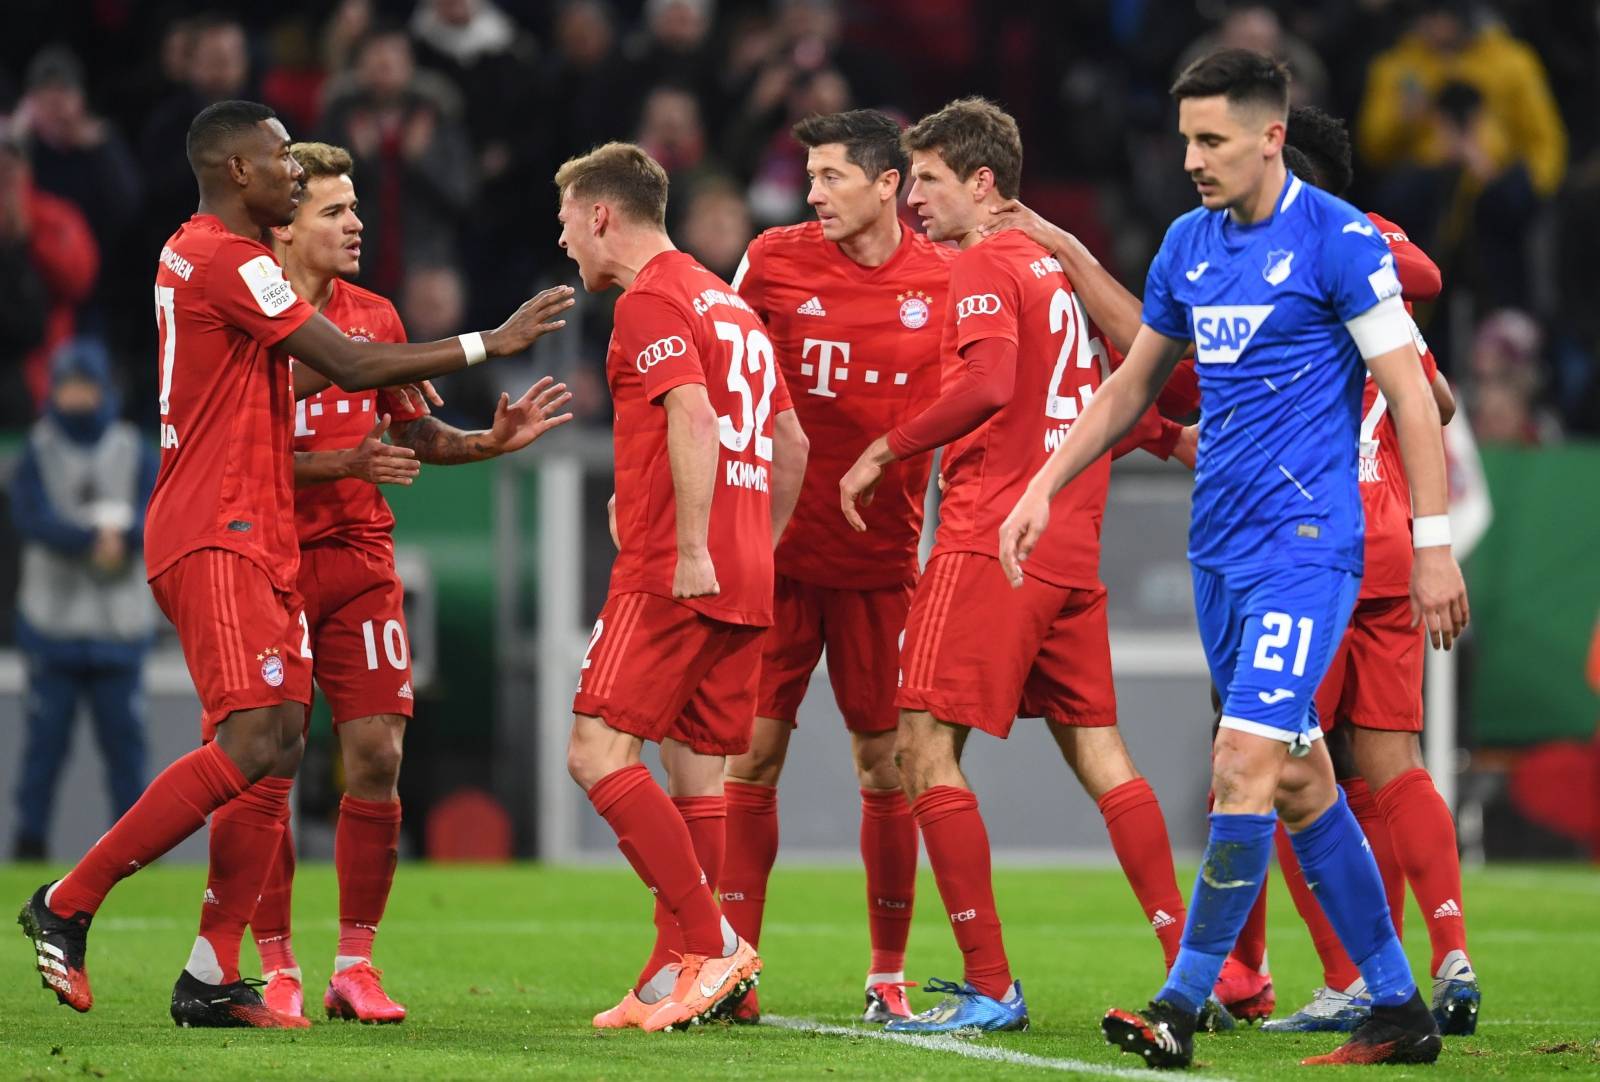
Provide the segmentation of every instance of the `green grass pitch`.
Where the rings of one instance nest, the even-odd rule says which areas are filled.
[[[1142,1076],[1141,1066],[1102,1043],[1096,1021],[1107,1005],[1139,1006],[1159,984],[1160,952],[1115,869],[1001,870],[996,886],[1008,947],[1032,1010],[1033,1030],[923,1048],[849,1032],[716,1026],[681,1034],[595,1033],[589,1016],[620,998],[649,944],[648,897],[623,870],[403,866],[377,944],[387,988],[411,1010],[403,1026],[376,1027],[321,1021],[320,998],[335,944],[335,883],[328,866],[301,867],[295,905],[297,949],[318,1023],[308,1031],[182,1031],[166,1015],[170,989],[192,942],[204,875],[200,868],[157,866],[122,884],[102,911],[89,941],[96,1006],[86,1017],[57,1006],[31,970],[31,952],[19,931],[7,932],[0,956],[0,1079],[428,1079],[559,1078],[916,1079]],[[1478,1036],[1451,1040],[1435,1068],[1381,1069],[1381,1078],[1600,1078],[1600,872],[1583,868],[1501,867],[1468,873],[1466,889],[1474,958],[1486,994]],[[772,883],[763,950],[762,1006],[769,1014],[840,1028],[855,1026],[867,939],[859,870],[780,868]],[[1304,1074],[1297,1060],[1335,1046],[1335,1036],[1275,1037],[1252,1030],[1198,1041],[1201,1074],[1242,1081]],[[1302,1003],[1319,977],[1307,937],[1275,877],[1269,935],[1281,1014]],[[907,976],[959,978],[958,955],[925,871]],[[39,867],[0,866],[0,900],[18,906],[47,873]],[[1420,973],[1428,954],[1419,915],[1409,912],[1407,944]]]

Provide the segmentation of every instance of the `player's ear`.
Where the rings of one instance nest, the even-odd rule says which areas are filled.
[[[891,201],[897,198],[900,189],[901,175],[900,170],[891,168],[883,171],[876,180],[881,198]]]
[[[272,236],[275,242],[287,245],[292,243],[292,225],[287,226],[273,226],[270,230]]]
[[[239,154],[232,154],[227,159],[225,164],[229,175],[233,182],[242,187],[248,184],[250,172],[250,164],[244,156]]]
[[[603,236],[610,222],[611,216],[610,208],[602,203],[594,203],[591,218],[591,231],[594,236]]]
[[[975,201],[980,202],[995,188],[995,179],[993,171],[987,166],[980,166],[974,172],[968,183]]]

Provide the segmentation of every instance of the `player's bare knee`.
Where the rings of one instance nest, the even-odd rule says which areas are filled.
[[[1419,739],[1416,733],[1363,729],[1352,729],[1350,744],[1351,773],[1357,773],[1364,779],[1375,793],[1400,775],[1424,766]],[[1339,777],[1350,776],[1340,772]]]
[[[896,789],[900,787],[901,772],[898,765],[897,732],[853,735],[852,749],[858,782],[865,789]]]

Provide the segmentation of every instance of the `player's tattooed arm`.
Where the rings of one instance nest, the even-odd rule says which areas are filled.
[[[373,484],[396,484],[409,486],[421,467],[413,450],[384,442],[382,437],[390,425],[390,417],[385,413],[359,445],[353,448],[332,451],[296,452],[294,456],[294,480],[296,488],[349,479],[358,479]]]
[[[571,420],[573,414],[558,412],[572,398],[564,383],[554,383],[551,377],[544,377],[513,402],[506,393],[500,395],[491,429],[466,431],[447,424],[428,414],[394,426],[394,437],[397,443],[415,452],[422,462],[435,465],[454,465],[484,460],[520,450],[552,429]]]
[[[780,412],[774,419],[774,448],[771,493],[771,512],[773,532],[773,543],[776,547],[790,519],[799,497],[809,452],[809,441],[793,408]]]
[[[1119,352],[1126,355],[1141,324],[1142,306],[1140,300],[1111,275],[1076,237],[1050,222],[1015,199],[990,210],[992,221],[982,230],[986,236],[1007,229],[1018,229],[1055,256],[1091,319],[1101,328]]]

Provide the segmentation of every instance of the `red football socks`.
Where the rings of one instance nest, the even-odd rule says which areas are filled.
[[[724,797],[671,797],[688,829],[696,857],[710,889],[715,894],[724,859],[727,807]],[[654,907],[654,919],[657,935],[652,951],[634,986],[635,992],[642,991],[646,983],[663,967],[673,962],[684,950],[681,933],[675,918],[658,895]]]
[[[1147,781],[1140,776],[1117,786],[1103,795],[1098,802],[1114,849],[1127,879],[1161,943],[1166,967],[1170,969],[1178,954],[1185,918],[1183,899],[1176,882],[1167,830],[1157,798]]]
[[[1267,893],[1266,882],[1262,887],[1231,952],[1230,956],[1253,971],[1262,972],[1265,966],[1267,945],[1266,940]]]
[[[1466,951],[1460,868],[1455,827],[1450,812],[1426,771],[1418,767],[1391,780],[1375,797],[1389,828],[1394,854],[1420,906],[1431,942],[1433,972],[1437,972],[1445,956],[1453,950]]]
[[[1389,827],[1383,812],[1365,780],[1359,776],[1339,780],[1338,784],[1344,789],[1349,806],[1367,839],[1379,869],[1396,934],[1403,938],[1403,927],[1406,879],[1396,855]]]
[[[140,798],[57,885],[50,897],[50,907],[58,916],[69,917],[76,912],[95,913],[114,884],[160,857],[203,826],[208,815],[244,791],[248,782],[222,749],[212,741],[178,759],[152,781]]]
[[[964,960],[964,979],[981,993],[996,999],[1005,996],[1013,984],[993,895],[989,843],[975,793],[951,786],[932,786],[913,803],[913,813],[920,828],[938,888]]]
[[[701,870],[687,826],[671,800],[640,763],[608,773],[588,789],[589,800],[617,835],[620,849],[677,920],[682,933],[686,952],[717,958],[722,952],[721,916]]]
[[[289,802],[285,800],[281,818],[283,830],[277,854],[273,859],[250,925],[257,947],[264,975],[277,971],[298,968],[291,944],[291,911],[292,889],[295,867],[295,849],[290,822]]]
[[[374,938],[391,890],[397,860],[402,808],[400,802],[360,800],[347,794],[341,800],[335,839],[335,866],[339,889],[339,935],[336,953],[338,957],[371,959]]]
[[[239,980],[239,953],[244,932],[255,911],[265,880],[277,857],[283,834],[282,823],[293,782],[291,778],[264,777],[212,815],[209,844],[210,864],[198,935],[210,946],[222,975],[217,983],[227,984]],[[208,974],[194,973],[203,980]]]
[[[726,828],[726,857],[719,883],[722,911],[736,933],[754,946],[759,946],[767,884],[779,847],[778,795],[775,787],[729,781],[724,784],[727,811]]]
[[[865,871],[871,950],[869,974],[890,974],[903,972],[906,946],[912,917],[918,850],[917,824],[902,790],[861,789],[862,807],[860,850]]]
[[[1348,955],[1304,877],[1287,831],[1280,822],[1276,832],[1276,844],[1280,868],[1297,910],[1310,932],[1314,947],[1322,964],[1325,986],[1342,992],[1360,979],[1360,973]]]

